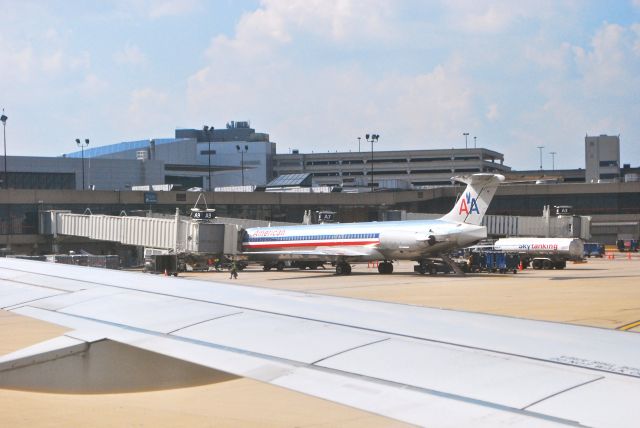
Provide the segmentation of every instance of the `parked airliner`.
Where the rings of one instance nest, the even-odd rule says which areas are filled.
[[[330,261],[335,263],[337,275],[347,275],[351,273],[351,262],[379,261],[378,272],[385,274],[393,273],[393,260],[412,260],[420,263],[416,270],[421,273],[429,272],[433,267],[427,259],[440,256],[446,252],[471,245],[486,237],[486,228],[480,224],[500,182],[504,181],[504,176],[498,174],[481,173],[454,178],[468,185],[449,213],[437,220],[422,220],[306,225],[248,228],[244,234],[242,242],[243,254],[251,259],[273,264],[289,260],[316,261]]]

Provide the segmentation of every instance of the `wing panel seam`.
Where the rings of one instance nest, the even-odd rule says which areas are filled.
[[[532,403],[531,403],[524,407],[522,407],[522,410],[527,410],[527,409],[544,401],[552,398],[564,393],[581,387],[586,385],[603,379],[606,377],[602,376],[597,378],[586,381],[549,395],[538,400]]]
[[[309,364],[314,365],[315,365],[330,358],[358,349],[379,343],[386,341],[387,341],[391,338],[384,338],[375,341],[355,346],[335,353],[324,357],[313,362]]]
[[[211,321],[217,320],[219,319],[237,315],[244,313],[244,312],[240,311],[242,312],[236,312],[229,314],[222,315],[220,316],[207,319],[196,322],[179,328],[168,332],[167,334],[171,334],[171,335],[181,330],[205,323]]]

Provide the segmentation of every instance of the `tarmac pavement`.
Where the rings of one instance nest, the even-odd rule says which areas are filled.
[[[379,275],[375,267],[356,265],[351,276],[336,276],[332,268],[314,271],[289,270],[264,272],[260,267],[252,267],[240,272],[238,280],[230,280],[228,272],[185,273],[183,277],[289,290],[478,312],[626,330],[631,334],[640,333],[640,259],[635,254],[631,260],[619,255],[614,260],[592,259],[583,264],[570,264],[562,271],[520,271],[516,274],[473,274],[460,277],[449,275],[421,275],[413,273],[413,263],[400,261],[392,275]],[[47,394],[0,390],[0,426],[61,427],[66,426],[241,427],[263,426],[312,427],[335,426],[349,427],[406,426],[401,423],[319,399],[245,379],[240,379],[199,387],[129,394],[87,395]],[[0,355],[59,335],[66,330],[57,326],[0,311]]]

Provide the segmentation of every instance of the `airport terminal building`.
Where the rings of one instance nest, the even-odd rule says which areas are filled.
[[[329,186],[365,188],[386,189],[409,189],[422,186],[450,185],[452,175],[485,172],[507,173],[512,169],[505,165],[503,154],[485,148],[471,149],[439,149],[357,152],[300,153],[296,150],[288,154],[276,154],[276,143],[271,142],[267,133],[258,132],[245,121],[231,121],[223,129],[176,129],[174,138],[159,138],[124,142],[72,152],[57,158],[39,157],[8,157],[7,168],[8,187],[18,189],[130,190],[136,186],[173,185],[180,189],[201,188],[207,191],[233,186],[263,187],[277,177],[288,174],[311,174],[313,186]]]
[[[290,154],[279,154],[274,159],[274,175],[311,173],[315,185],[347,187],[369,187],[373,181],[373,188],[402,188],[407,189],[420,186],[450,185],[452,175],[458,175],[485,172],[507,173],[511,170],[504,162],[503,154],[483,148],[478,149],[412,150],[361,152],[335,152],[302,154],[296,151]]]
[[[72,152],[56,158],[8,156],[6,178],[9,189],[131,190],[137,186],[173,186],[177,189],[201,188],[206,191],[233,187],[237,190],[249,191],[267,186],[275,178],[291,174],[309,174],[312,188],[322,186],[368,190],[405,190],[435,186],[451,185],[451,176],[485,172],[501,173],[511,180],[584,183],[618,182],[638,180],[638,169],[620,162],[620,141],[618,136],[585,137],[585,168],[573,169],[514,171],[506,165],[503,154],[486,148],[323,152],[301,153],[296,149],[284,154],[276,152],[276,143],[271,141],[268,133],[258,132],[245,121],[230,121],[223,129],[176,129],[174,138],[159,138],[124,142]]]
[[[572,205],[576,215],[594,216],[592,223],[598,235],[610,240],[622,234],[637,237],[640,232],[640,169],[620,162],[619,137],[598,136],[585,138],[585,169],[565,170],[512,171],[505,163],[501,153],[485,148],[379,151],[311,153],[276,154],[276,145],[266,133],[257,132],[246,122],[231,122],[223,129],[177,129],[173,138],[142,140],[89,148],[56,158],[7,156],[7,173],[2,175],[4,191],[0,191],[0,243],[27,241],[38,233],[38,213],[43,210],[58,209],[116,215],[143,210],[163,213],[188,212],[199,193],[185,191],[191,188],[203,188],[209,205],[214,205],[220,216],[273,221],[301,222],[306,210],[334,211],[341,222],[385,220],[388,211],[403,211],[409,213],[443,213],[448,211],[459,194],[460,186],[452,186],[450,179],[453,175],[480,172],[497,172],[505,175],[508,181],[525,181],[529,183],[501,185],[487,214],[527,216],[540,216],[545,205]],[[306,193],[285,194],[260,191],[271,181],[289,174],[308,176]],[[135,186],[163,185],[156,189],[173,190],[152,192],[132,191]],[[315,186],[333,189],[333,193],[317,193]],[[375,192],[371,193],[371,177]]]

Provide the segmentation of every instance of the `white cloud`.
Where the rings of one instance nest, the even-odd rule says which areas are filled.
[[[376,79],[357,67],[327,67],[315,70],[300,69],[288,63],[271,69],[250,68],[252,76],[239,71],[235,76],[220,65],[208,67],[193,75],[189,81],[189,110],[194,118],[203,112],[215,116],[230,119],[247,117],[269,124],[269,132],[277,139],[301,149],[344,149],[344,135],[352,135],[355,142],[355,132],[378,132],[382,135],[381,144],[424,145],[426,141],[450,140],[458,138],[459,128],[462,123],[470,123],[473,94],[470,83],[454,62],[438,66],[429,72],[416,75],[391,75]]]
[[[78,55],[73,55],[69,56],[66,60],[68,64],[69,70],[85,70],[91,68],[91,61],[90,52],[84,51],[77,54]]]
[[[152,1],[149,6],[149,16],[154,19],[157,18],[170,17],[188,14],[194,10],[201,3],[197,0],[158,0],[156,1]]]
[[[182,118],[182,108],[179,101],[166,92],[149,87],[132,90],[129,96],[128,104],[122,112],[118,113],[120,126],[125,135],[129,135],[129,138],[145,138],[151,135],[158,135],[160,129],[164,129],[173,125]]]
[[[596,33],[592,40],[590,50],[580,47],[575,47],[574,52],[575,62],[582,76],[584,89],[593,94],[614,94],[623,95],[627,93],[631,82],[637,85],[640,81],[637,72],[640,63],[638,56],[633,54],[639,40],[633,37],[633,31],[619,25],[605,23]]]
[[[547,74],[541,72],[531,95],[543,98],[541,102],[529,104],[531,108],[512,125],[512,133],[514,140],[523,142],[523,146],[545,145],[548,151],[558,151],[558,163],[568,162],[574,167],[584,167],[582,157],[574,154],[583,152],[583,138],[585,134],[595,135],[606,134],[632,137],[639,130],[636,124],[640,109],[636,100],[640,92],[640,58],[635,51],[639,37],[633,26],[627,27],[615,24],[605,23],[595,30],[588,46],[568,46],[564,44],[559,48],[562,53]],[[627,161],[640,156],[640,150],[634,140],[626,140],[623,136],[622,154]],[[505,154],[515,159],[519,156],[517,148],[512,148],[513,152]],[[554,68],[568,72],[563,73],[553,72]]]
[[[32,46],[29,44],[18,46],[3,39],[0,34],[0,66],[3,76],[2,81],[9,83],[12,81],[23,82],[28,81],[37,61]]]
[[[313,38],[332,43],[354,43],[358,41],[366,41],[370,43],[386,44],[395,37],[397,30],[394,26],[394,8],[383,0],[337,0],[333,1],[317,0],[263,0],[260,7],[254,11],[243,15],[237,24],[234,38],[219,36],[214,38],[208,52],[209,57],[232,54],[237,56],[254,57],[258,56],[269,57],[278,48],[289,45],[298,37]]]
[[[92,96],[100,93],[107,89],[109,85],[107,82],[96,75],[92,73],[88,73],[84,78],[80,84],[80,90],[86,95]]]
[[[139,65],[147,63],[147,58],[138,47],[138,46],[128,43],[120,50],[116,52],[113,56],[114,60],[119,64],[135,65]]]
[[[131,94],[128,110],[130,115],[141,117],[145,111],[149,110],[151,106],[162,106],[168,101],[168,97],[165,93],[148,88],[134,90]]]
[[[555,46],[549,41],[541,41],[537,43],[534,41],[524,47],[523,57],[531,63],[536,65],[541,68],[555,72],[566,72],[572,56],[572,48],[570,44],[565,42],[559,46]]]
[[[51,73],[55,73],[60,72],[63,68],[63,55],[62,51],[58,50],[50,54],[44,55],[41,60],[42,64],[42,67],[45,72]]]
[[[500,116],[498,105],[494,103],[491,104],[487,106],[487,110],[485,116],[489,121],[493,121],[497,120]]]
[[[498,33],[510,30],[521,22],[537,19],[548,19],[552,16],[557,14],[558,9],[565,7],[571,7],[571,2],[564,2],[565,4],[555,0],[540,0],[535,2],[502,0],[492,1],[462,0],[443,0],[442,7],[447,10],[448,20],[448,25],[468,32],[479,33]]]

